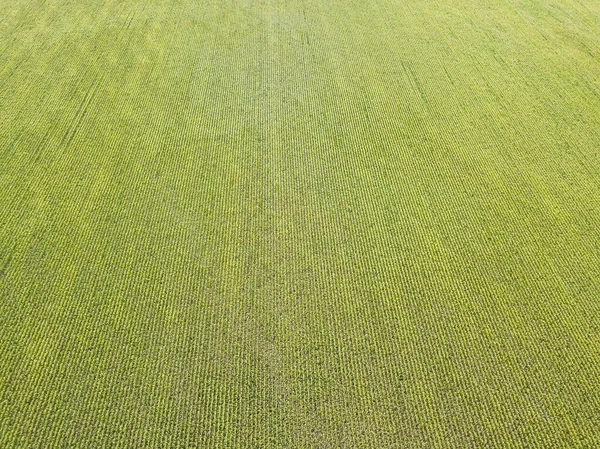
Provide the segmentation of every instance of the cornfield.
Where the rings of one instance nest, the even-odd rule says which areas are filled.
[[[0,448],[598,448],[600,437],[600,2],[585,0],[0,0]]]

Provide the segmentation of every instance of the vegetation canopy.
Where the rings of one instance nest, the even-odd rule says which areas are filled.
[[[0,448],[600,448],[600,1],[589,0],[0,0]]]

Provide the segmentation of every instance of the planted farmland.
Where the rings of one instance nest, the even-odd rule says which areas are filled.
[[[594,0],[375,0],[368,2],[353,0],[0,0],[0,447],[163,448],[589,448],[600,447],[600,5]]]

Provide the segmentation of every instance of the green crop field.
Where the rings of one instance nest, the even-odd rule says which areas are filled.
[[[0,449],[9,448],[477,448],[600,448],[600,1],[589,0],[0,0]]]

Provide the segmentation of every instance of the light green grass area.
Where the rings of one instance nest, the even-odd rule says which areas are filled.
[[[589,0],[0,0],[0,448],[600,448],[600,2]]]

